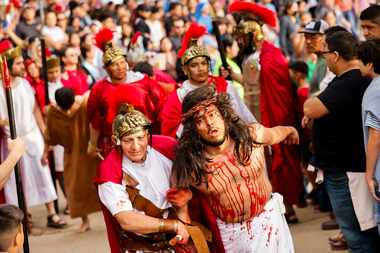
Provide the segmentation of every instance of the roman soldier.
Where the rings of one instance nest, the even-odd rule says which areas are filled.
[[[89,154],[97,154],[104,158],[109,153],[112,148],[113,144],[111,140],[112,130],[112,119],[107,120],[110,108],[110,104],[109,97],[116,97],[112,94],[120,94],[119,98],[132,105],[136,106],[145,113],[147,117],[151,120],[155,132],[159,132],[158,127],[158,115],[161,108],[161,104],[167,99],[164,91],[157,82],[138,72],[129,71],[129,69],[126,57],[126,52],[120,48],[113,46],[112,41],[113,36],[112,31],[103,28],[95,37],[97,46],[104,50],[103,61],[104,67],[108,74],[108,77],[96,83],[91,90],[88,103],[88,113],[91,126],[91,136],[88,147]]]
[[[258,119],[260,123],[267,127],[273,127],[281,125],[288,126],[296,126],[296,102],[289,74],[288,63],[281,50],[265,40],[263,32],[262,25],[265,24],[274,27],[276,26],[276,17],[274,12],[260,5],[251,2],[241,1],[235,1],[229,7],[229,13],[236,14],[237,24],[234,32],[240,48],[239,57],[242,64],[243,76],[243,83],[246,93],[246,101],[252,111]],[[302,177],[298,151],[295,145],[276,144],[271,146],[273,154],[271,168],[268,168],[270,179],[275,191],[281,193],[284,197],[289,221],[298,221],[291,204],[298,203],[300,194],[302,187]]]
[[[191,192],[185,189],[170,189],[170,183],[171,171],[176,141],[169,137],[154,135],[150,133],[151,122],[146,116],[129,105],[122,105],[112,125],[112,138],[116,146],[99,166],[96,182],[106,224],[111,253],[136,251],[141,252],[209,252],[202,232],[194,226],[186,225],[191,222],[187,207],[187,202],[191,197]],[[193,237],[193,241],[189,238],[189,234]]]

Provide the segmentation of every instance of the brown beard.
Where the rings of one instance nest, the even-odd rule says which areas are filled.
[[[203,144],[207,146],[215,147],[219,147],[221,145],[226,141],[227,137],[227,135],[225,131],[223,138],[220,140],[215,141],[211,141],[207,140],[200,136],[200,139]]]

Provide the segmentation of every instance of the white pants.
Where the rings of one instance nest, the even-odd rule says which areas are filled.
[[[291,234],[284,215],[285,211],[285,207],[283,203],[283,197],[277,193],[273,193],[271,199],[266,204],[262,213],[261,214],[242,223],[227,223],[217,218],[217,224],[220,231],[222,240],[226,253],[294,253],[294,248]]]
[[[56,172],[63,172],[64,170],[64,147],[60,145],[55,145],[53,148],[54,160],[55,164],[55,168]]]

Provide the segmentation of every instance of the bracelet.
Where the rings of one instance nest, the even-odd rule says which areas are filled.
[[[160,219],[159,222],[158,232],[160,233],[164,231],[165,222],[164,219]]]
[[[174,228],[174,232],[177,233],[178,231],[179,224],[178,221],[175,221]]]

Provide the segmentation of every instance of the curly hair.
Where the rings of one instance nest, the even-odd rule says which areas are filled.
[[[229,97],[226,93],[216,94],[215,86],[207,85],[191,91],[184,99],[182,107],[182,113],[184,114],[203,101],[214,98],[216,98],[214,105],[218,108],[224,120],[227,138],[231,138],[235,143],[234,152],[239,163],[246,165],[250,162],[250,158],[253,146],[255,143],[250,133],[248,125],[243,121],[239,117],[234,111],[231,105]],[[210,161],[204,155],[205,144],[202,141],[201,137],[198,133],[194,119],[195,113],[193,115],[185,118],[182,123],[184,128],[182,135],[179,139],[172,170],[177,187],[188,187],[192,185],[199,185],[206,174],[204,167],[205,163]]]

